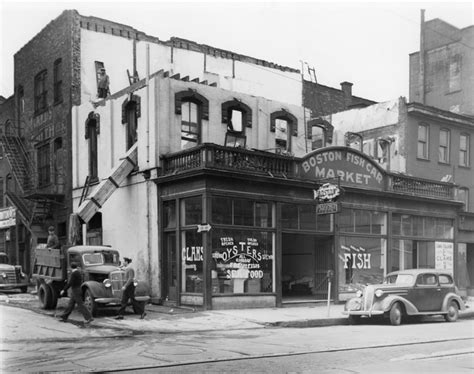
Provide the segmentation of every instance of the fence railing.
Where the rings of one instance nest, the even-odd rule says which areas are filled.
[[[440,198],[454,199],[455,186],[452,184],[410,177],[408,176],[395,175],[391,174],[389,177],[389,184],[388,189],[397,192],[421,196]]]

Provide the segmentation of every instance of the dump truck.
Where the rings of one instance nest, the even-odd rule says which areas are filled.
[[[64,246],[60,248],[48,248],[45,244],[41,244],[36,247],[32,278],[36,281],[37,293],[40,304],[43,309],[55,309],[61,292],[64,287],[71,272],[71,264],[76,263],[83,273],[83,283],[81,287],[84,303],[92,315],[96,315],[99,308],[120,305],[122,296],[122,288],[126,282],[125,270],[120,267],[120,256],[119,251],[107,246],[82,245],[74,246]],[[147,283],[135,280],[135,297],[137,301],[147,303],[150,299],[149,287]]]

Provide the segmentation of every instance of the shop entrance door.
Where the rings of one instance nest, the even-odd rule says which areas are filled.
[[[328,236],[286,233],[282,233],[282,303],[301,302],[307,302],[327,299],[328,284],[327,275],[328,270],[334,270],[333,257],[333,236]]]
[[[176,305],[178,300],[178,256],[176,244],[176,237],[175,233],[167,233],[165,241],[165,249],[163,252],[163,294],[164,302],[167,303]]]

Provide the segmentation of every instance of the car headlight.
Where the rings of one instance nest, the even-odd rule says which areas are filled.
[[[379,289],[378,288],[375,292],[375,296],[379,298],[380,297],[384,294],[383,290]]]
[[[136,287],[138,285],[138,281],[136,280],[134,280],[134,286]]]
[[[112,282],[108,279],[105,279],[103,282],[104,286],[107,288],[111,287],[112,286]]]
[[[1,276],[5,279],[6,277],[7,279],[7,274],[4,272],[4,274],[3,272]]]
[[[362,297],[363,293],[361,290],[358,290],[356,293],[356,297],[358,297],[358,298]]]

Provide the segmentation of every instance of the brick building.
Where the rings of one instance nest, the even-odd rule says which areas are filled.
[[[416,102],[456,113],[474,116],[474,25],[460,29],[440,19],[435,19],[424,22],[424,11],[421,12],[420,51],[410,54],[409,101]]]

